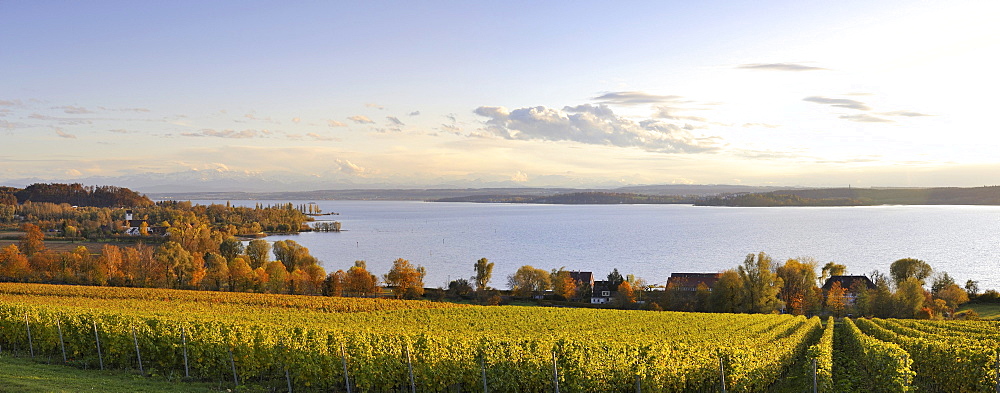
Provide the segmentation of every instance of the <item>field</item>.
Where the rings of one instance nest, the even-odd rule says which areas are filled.
[[[0,343],[3,356],[14,353],[62,362],[85,369],[114,368],[149,375],[175,375],[220,386],[273,390],[314,391],[474,391],[509,392],[566,392],[622,391],[675,392],[757,391],[802,391],[812,387],[814,358],[819,391],[996,391],[1000,325],[995,322],[941,322],[902,320],[828,320],[780,315],[712,314],[529,307],[488,307],[414,301],[117,288],[60,286],[0,283]]]
[[[145,377],[127,371],[117,370],[98,371],[69,368],[64,366],[44,364],[34,360],[9,356],[0,356],[0,390],[26,393],[99,391],[111,393],[120,392],[157,392],[198,393],[226,391],[217,383],[170,381],[164,378]]]

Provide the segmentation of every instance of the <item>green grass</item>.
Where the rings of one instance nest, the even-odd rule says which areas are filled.
[[[975,310],[983,320],[1000,320],[1000,304],[992,303],[970,304],[972,303],[961,306],[958,311],[962,311],[970,309]]]
[[[11,357],[6,353],[0,357],[0,391],[7,392],[80,392],[84,391],[107,392],[215,392],[227,390],[216,383],[168,381],[164,378],[146,377],[125,371],[83,370],[68,366],[44,364],[31,359]]]

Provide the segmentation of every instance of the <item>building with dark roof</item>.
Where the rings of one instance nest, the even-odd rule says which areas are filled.
[[[710,290],[721,277],[722,273],[672,273],[667,282],[666,288],[677,291],[693,292],[697,291],[698,287],[703,284]]]

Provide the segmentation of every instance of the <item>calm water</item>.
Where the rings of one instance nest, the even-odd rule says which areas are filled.
[[[866,274],[874,270],[887,272],[892,261],[908,256],[925,260],[937,271],[946,271],[962,285],[969,278],[980,281],[980,287],[1000,289],[1000,246],[995,235],[1000,233],[1000,207],[966,206],[907,206],[800,208],[729,208],[676,205],[541,205],[442,203],[382,201],[318,201],[324,212],[337,212],[341,215],[321,217],[341,221],[346,232],[272,236],[268,240],[292,239],[310,249],[328,271],[350,268],[355,260],[366,260],[370,271],[380,276],[388,271],[396,257],[427,267],[427,286],[444,286],[448,280],[473,276],[473,263],[483,256],[495,263],[492,285],[506,289],[506,277],[525,264],[548,270],[565,266],[569,270],[593,271],[600,278],[616,267],[623,274],[634,274],[652,283],[664,283],[671,272],[716,272],[739,265],[748,253],[764,251],[777,260],[803,256],[845,264],[850,274]],[[252,206],[259,201],[236,201],[232,203]]]

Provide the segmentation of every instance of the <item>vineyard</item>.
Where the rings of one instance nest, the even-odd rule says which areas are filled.
[[[995,391],[1000,326],[990,322],[939,322],[900,320],[828,320],[780,315],[720,314],[522,307],[489,307],[381,299],[333,298],[257,294],[10,284],[0,284],[0,356],[30,356],[87,368],[123,368],[146,374],[173,375],[234,385],[255,385],[278,391],[425,392],[594,392],[617,391],[665,392],[772,391],[791,380],[822,391]]]

